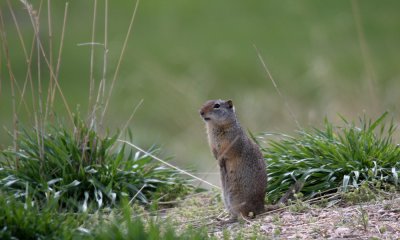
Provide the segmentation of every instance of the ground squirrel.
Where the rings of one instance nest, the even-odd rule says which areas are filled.
[[[229,221],[235,221],[238,216],[246,217],[253,217],[257,214],[264,212],[264,200],[266,192],[267,178],[266,165],[259,147],[252,141],[242,129],[236,116],[233,104],[231,100],[209,100],[204,104],[200,110],[200,114],[206,124],[209,145],[214,156],[217,160],[219,164],[222,186],[224,203],[231,216]]]

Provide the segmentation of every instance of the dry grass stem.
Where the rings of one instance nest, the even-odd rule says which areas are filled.
[[[129,202],[129,204],[133,204],[132,203],[136,198],[138,194],[140,194],[146,185],[143,185],[132,198]]]
[[[135,107],[132,113],[122,129],[120,134],[118,138],[122,137],[121,136],[125,131],[128,127],[134,116],[136,112],[142,104],[144,100],[142,98],[137,105]]]
[[[221,188],[211,183],[192,174],[175,166],[148,152],[130,142],[124,140],[118,139],[117,141],[124,143],[142,152],[156,160],[162,163],[167,166],[177,170],[184,174],[189,176],[204,183],[217,189],[220,190]]]
[[[257,45],[253,45],[257,53],[259,59],[267,75],[267,78],[269,78],[273,84],[274,87],[280,97],[284,102],[287,109],[289,113],[299,129],[301,129],[301,126],[298,121],[286,98],[281,92],[278,87],[263,58],[260,52],[256,46]]]
[[[5,32],[6,31],[0,31],[2,42],[3,51],[5,52],[5,55],[7,63],[7,67],[10,79],[11,93],[11,97],[13,113],[13,143],[14,151],[18,151],[18,146],[17,142],[18,136],[18,119],[16,105],[16,100],[15,91],[14,87],[15,79],[12,69],[11,63],[11,59],[9,54],[7,38]],[[0,21],[1,29],[4,29],[4,24],[3,15],[1,9],[0,10]],[[15,162],[16,169],[20,168],[19,167],[19,161],[18,157],[16,157]]]
[[[93,77],[94,69],[94,44],[91,44],[90,61],[90,76],[89,83],[90,81],[89,88],[89,102],[88,104],[89,108],[88,112],[91,112],[92,110],[92,101],[95,81],[94,83],[94,75]],[[97,0],[94,0],[93,13],[92,30],[91,39],[91,43],[94,43],[95,41],[96,17],[97,19]]]
[[[33,9],[32,5],[27,2],[28,1],[21,0],[22,4],[23,3],[27,10],[30,17],[31,21],[33,27],[36,40],[37,49],[38,55],[38,71],[39,69],[40,70],[40,56],[42,56],[45,61],[47,67],[51,76],[55,79],[54,82],[69,116],[71,123],[73,123],[73,119],[71,110],[70,109],[69,105],[62,91],[60,85],[59,87],[58,79],[47,57],[46,58],[46,53],[41,42],[39,34],[39,16],[38,16],[36,11],[34,10]],[[42,106],[41,101],[42,103],[41,96],[40,71],[39,71],[38,75],[38,81],[39,87],[38,85],[39,100],[39,116],[44,116],[40,114],[41,112],[42,114]]]
[[[122,47],[121,51],[116,68],[114,74],[109,91],[102,114],[100,122],[102,123],[104,118],[105,113],[106,113],[111,96],[114,86],[116,80],[118,75],[122,60],[124,56],[124,55],[131,32],[136,15],[137,10],[139,5],[140,0],[137,0],[135,4],[131,19],[129,25],[127,33]]]
[[[28,55],[27,50],[22,35],[15,13],[10,2],[10,0],[7,0],[7,4],[11,15],[15,26],[17,31],[18,36],[27,64],[27,76],[23,86],[22,90],[18,87],[18,83],[16,82],[18,90],[19,90],[20,94],[20,102],[18,105],[17,113],[19,110],[22,104],[25,106],[25,109],[29,117],[31,115],[30,109],[27,104],[24,97],[28,80],[28,76],[31,82],[32,81],[30,69],[30,65],[32,58],[33,50],[33,46],[30,54],[28,58]],[[35,102],[34,97],[34,96],[31,97],[33,98],[32,102]],[[33,106],[34,108],[34,112],[35,110],[35,106]]]
[[[56,69],[54,81],[56,86],[59,86],[58,80],[60,65],[61,67],[61,60],[63,45],[64,41],[65,25],[66,27],[67,16],[69,3],[67,2],[66,1],[64,12],[63,24],[61,33],[60,44],[58,54]],[[50,103],[51,105],[50,109],[53,110],[54,105],[54,101],[56,89],[56,87],[53,87],[52,93],[51,95],[51,99]]]
[[[358,2],[357,0],[351,0],[352,9],[352,13],[354,18],[357,34],[358,39],[360,46],[361,53],[367,78],[368,89],[369,91],[370,99],[374,99],[369,103],[376,105],[375,103],[380,102],[377,99],[375,83],[376,83],[376,75],[374,65],[372,62],[372,58],[369,49],[364,32],[362,25],[361,15],[360,12]]]
[[[53,33],[52,29],[51,10],[51,0],[47,0],[47,12],[48,32],[48,38],[49,44],[48,48],[49,54],[49,64],[52,69],[53,67]],[[46,121],[50,110],[49,110],[51,103],[50,104],[51,100],[53,85],[54,78],[50,75],[49,78],[49,83],[47,93],[46,107],[44,121]]]
[[[104,100],[106,83],[107,71],[108,51],[109,51],[108,46],[108,0],[105,0],[104,19],[104,36],[103,65],[102,78],[99,85],[97,97],[95,106],[93,108],[93,117],[96,118],[97,110],[104,106]],[[99,124],[101,128],[102,126],[102,118],[101,118]],[[94,123],[94,118],[93,121]]]

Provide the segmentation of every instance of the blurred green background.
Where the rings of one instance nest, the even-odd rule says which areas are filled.
[[[287,101],[301,127],[320,127],[325,116],[335,122],[339,122],[338,114],[354,120],[365,112],[368,116],[376,117],[386,110],[390,111],[395,120],[399,120],[400,58],[400,1],[394,0],[376,1],[352,1],[344,0],[330,1],[292,0],[272,1],[207,0],[199,1],[175,0],[163,1],[141,0],[136,18],[106,116],[105,128],[114,131],[123,127],[137,104],[144,99],[130,124],[134,137],[133,142],[145,148],[155,144],[162,147],[164,156],[172,156],[175,163],[183,167],[196,169],[200,176],[218,184],[216,163],[209,152],[203,123],[198,114],[199,107],[208,99],[233,99],[242,126],[256,134],[267,131],[293,134],[297,127],[286,106]],[[77,46],[91,41],[94,1],[70,1],[60,71],[59,81],[70,107],[75,110],[78,105],[82,116],[87,113],[89,93],[90,46]],[[136,1],[109,1],[107,87],[111,81]],[[17,81],[21,87],[25,80],[27,65],[7,1],[1,0],[0,4],[12,67]],[[6,51],[2,46],[1,57],[0,124],[2,128],[0,139],[1,149],[11,144],[11,139],[4,129],[12,129],[12,112],[10,82],[6,65]],[[50,1],[53,32],[53,57],[57,57],[64,11],[66,1]],[[25,7],[18,1],[10,1],[21,29],[25,43],[29,51],[34,31]],[[43,1],[40,17],[40,38],[49,53],[47,1]],[[104,43],[104,1],[98,1],[96,28],[96,42]],[[95,46],[95,76],[96,85],[100,81],[103,69],[103,46]],[[262,66],[253,45],[257,46],[284,97],[280,97]],[[20,123],[26,126],[32,126],[32,117],[22,105],[19,109]],[[56,96],[56,109],[58,116],[65,117],[66,113],[60,98]],[[46,87],[49,77],[42,60],[41,83]],[[34,9],[39,10],[40,1],[31,1]],[[37,67],[32,70],[37,82]],[[26,102],[30,105],[30,95],[26,94]]]

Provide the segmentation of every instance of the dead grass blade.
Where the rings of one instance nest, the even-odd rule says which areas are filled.
[[[281,92],[278,87],[263,58],[260,52],[256,46],[257,45],[253,45],[257,53],[259,59],[266,73],[268,78],[270,79],[273,84],[274,87],[278,94],[284,102],[285,105],[289,113],[299,129],[301,129],[301,127],[296,117],[293,112],[293,111],[289,104],[287,99],[286,98]]]
[[[147,151],[146,151],[132,143],[121,139],[117,139],[117,141],[124,143],[142,152],[156,160],[162,163],[167,166],[179,171],[180,172],[191,177],[217,189],[220,190],[221,188],[211,183],[192,174],[175,166],[156,156]]]

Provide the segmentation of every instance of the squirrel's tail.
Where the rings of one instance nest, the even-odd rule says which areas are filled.
[[[294,194],[300,192],[303,187],[304,183],[303,181],[299,180],[300,181],[296,181],[296,183],[291,186],[288,190],[281,198],[278,203],[278,204],[282,204],[286,205],[288,201],[294,198]]]

